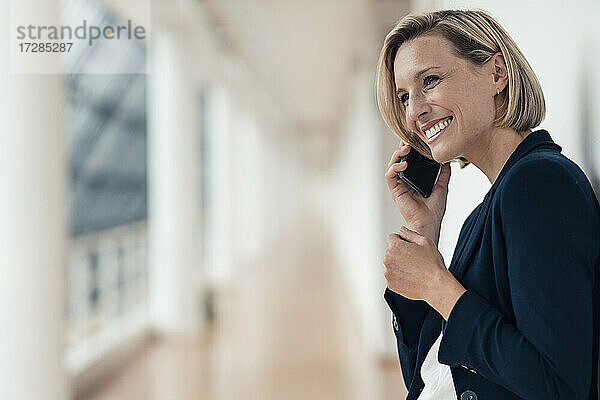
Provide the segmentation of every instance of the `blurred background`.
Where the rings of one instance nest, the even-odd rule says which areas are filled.
[[[398,363],[390,312],[383,298],[385,237],[404,222],[389,196],[384,177],[388,160],[400,141],[388,130],[377,112],[374,88],[377,58],[387,32],[405,14],[442,8],[482,8],[495,16],[514,38],[534,68],[546,95],[547,116],[542,125],[570,158],[583,168],[598,193],[600,168],[600,111],[598,70],[600,2],[594,1],[526,1],[518,0],[465,2],[438,0],[153,0],[147,14],[148,0],[80,0],[72,1],[44,0],[56,13],[57,25],[91,12],[99,22],[119,24],[130,19],[151,29],[149,39],[120,53],[82,52],[69,62],[67,74],[10,74],[6,35],[2,38],[0,80],[0,183],[1,187],[0,272],[0,398],[8,400],[329,399],[402,399],[406,393]],[[481,201],[491,185],[473,164],[462,170],[453,165],[448,205],[439,248],[448,263],[464,219]],[[148,72],[138,74],[88,74],[89,67],[148,64]],[[2,13],[2,29],[11,25],[7,13]],[[11,8],[9,0],[0,0],[3,11]]]

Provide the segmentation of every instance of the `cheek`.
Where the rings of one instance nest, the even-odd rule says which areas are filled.
[[[430,147],[433,158],[440,163],[445,163],[457,157],[463,153],[463,149],[468,146],[470,141],[469,137],[468,128],[465,130],[465,122],[468,127],[469,121],[464,120],[463,110],[464,104],[454,104],[450,109],[454,116],[454,118],[451,124],[451,130],[447,136],[433,143]]]
[[[484,96],[470,95],[466,94],[460,98],[455,98],[455,101],[451,107],[451,111],[454,115],[455,119],[453,122],[455,132],[460,134],[460,136],[470,136],[480,128],[489,124],[490,120],[493,121],[494,115],[493,106],[493,102],[491,103]]]
[[[441,84],[428,96],[428,102],[439,105],[446,108],[449,104],[454,104],[456,101],[456,91],[454,91],[450,88]]]
[[[490,121],[493,121],[495,112],[494,100],[493,97],[486,94],[481,89],[484,83],[480,83],[474,80],[473,84],[466,88],[468,94],[465,94],[465,106],[463,109],[465,112],[465,116],[474,126],[487,126]]]

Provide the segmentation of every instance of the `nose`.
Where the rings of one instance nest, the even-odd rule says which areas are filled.
[[[407,122],[409,126],[413,126],[418,130],[417,122],[425,118],[430,111],[430,107],[425,98],[417,94],[418,95],[410,95],[408,103],[406,110],[406,114]]]

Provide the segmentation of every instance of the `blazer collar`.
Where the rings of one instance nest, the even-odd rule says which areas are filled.
[[[558,144],[554,143],[547,131],[542,128],[531,133],[524,138],[510,156],[503,167],[499,175],[485,197],[483,201],[474,211],[476,214],[474,221],[467,229],[464,238],[456,249],[449,268],[453,273],[457,279],[461,278],[472,254],[478,243],[483,229],[494,192],[502,179],[514,164],[520,159],[535,149],[542,146],[549,146],[559,151],[563,150]]]
[[[552,140],[548,132],[544,129],[538,129],[540,130],[533,131],[522,140],[510,156],[503,167],[499,175],[495,181],[490,191],[494,191],[504,176],[515,163],[524,156],[538,147],[548,145],[555,148],[560,152],[562,148]]]

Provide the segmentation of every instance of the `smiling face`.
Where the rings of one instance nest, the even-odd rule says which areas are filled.
[[[394,77],[400,100],[404,103],[407,127],[418,135],[430,147],[434,160],[443,163],[460,156],[470,159],[469,155],[485,151],[487,133],[494,129],[495,108],[494,99],[499,84],[494,79],[492,63],[488,62],[482,66],[476,66],[452,53],[453,45],[447,39],[435,34],[426,34],[403,43],[398,50],[394,62]],[[433,123],[433,130],[426,131]],[[442,125],[437,124],[441,119]]]

